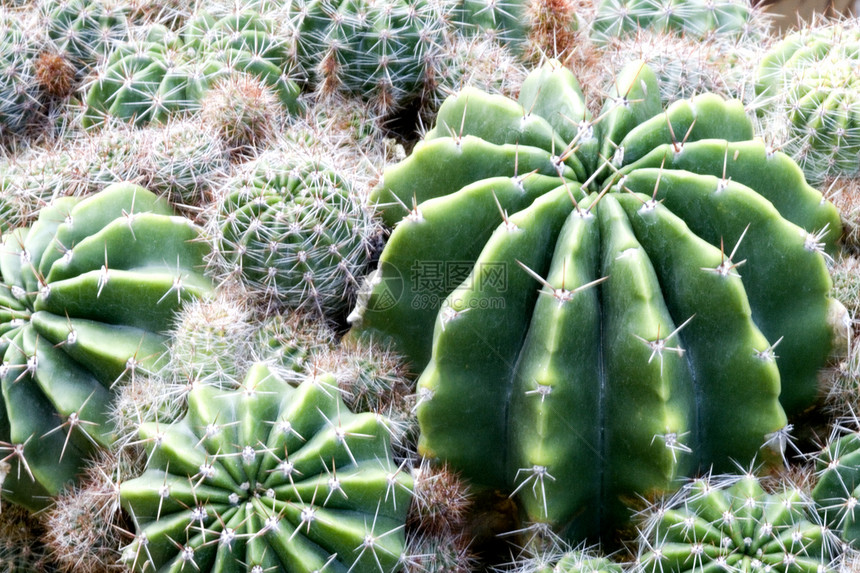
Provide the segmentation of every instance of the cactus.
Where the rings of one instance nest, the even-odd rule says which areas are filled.
[[[422,373],[418,383],[419,451],[448,462],[476,484],[517,493],[527,520],[552,523],[571,536],[592,534],[625,520],[625,499],[670,490],[679,478],[703,468],[731,469],[731,460],[751,460],[766,442],[777,445],[784,439],[786,414],[808,408],[818,394],[816,375],[831,350],[829,278],[825,258],[842,232],[837,211],[807,184],[791,159],[752,140],[752,125],[741,104],[707,94],[673,104],[661,113],[655,77],[648,67],[635,64],[622,71],[599,118],[590,119],[574,76],[556,62],[549,62],[526,78],[519,102],[469,89],[447,99],[436,124],[407,160],[389,168],[371,198],[381,204],[386,224],[398,222],[350,318],[354,336],[388,340]],[[775,255],[786,263],[773,267]]]
[[[370,101],[378,113],[386,114],[422,96],[426,89],[426,82],[437,68],[445,22],[448,18],[446,3],[427,0],[359,0],[355,2],[343,2],[336,0],[302,0],[291,5],[291,23],[297,60],[309,79],[323,94],[344,93],[361,96]]]
[[[339,399],[331,378],[309,379],[294,389],[261,364],[251,368],[241,390],[226,393],[204,386],[191,390],[187,417],[170,426],[143,424],[139,434],[149,453],[149,465],[142,477],[121,484],[121,501],[138,524],[136,540],[125,550],[125,559],[134,571],[164,571],[190,567],[203,572],[245,569],[249,571],[318,571],[328,567],[359,572],[394,573],[404,546],[403,528],[410,497],[411,479],[391,461],[385,419],[372,414],[351,414]]]
[[[50,573],[54,571],[46,549],[39,539],[41,532],[37,518],[33,517],[23,508],[14,505],[3,509],[0,515],[0,568],[9,573]]]
[[[860,548],[860,511],[857,507],[860,496],[860,444],[860,433],[854,431],[842,434],[834,433],[824,448],[815,458],[818,481],[811,494],[816,508],[826,524],[840,535],[843,540],[856,548]]]
[[[760,40],[765,37],[769,23],[762,10],[753,6],[748,0],[599,0],[591,25],[591,37],[597,44],[605,44],[616,38],[636,35],[641,29],[657,32],[672,32],[677,35],[702,39],[715,36]]]
[[[537,60],[543,57],[557,57],[561,59],[570,54],[578,42],[577,36],[584,23],[582,16],[591,4],[586,0],[461,0],[456,11],[459,29],[466,35],[474,35],[509,47],[525,60]]]
[[[130,24],[127,18],[125,9],[106,0],[42,0],[40,7],[43,13],[48,37],[53,41],[60,53],[66,55],[80,76],[84,76],[89,70],[109,55],[115,45],[127,39]]]
[[[767,132],[781,134],[783,148],[796,159],[810,179],[817,183],[829,176],[857,176],[860,171],[860,99],[858,95],[858,67],[860,63],[860,25],[855,19],[806,27],[790,35],[776,45],[763,57],[757,74],[756,93],[760,100],[759,104],[767,125]]]
[[[839,538],[819,521],[810,510],[810,500],[801,490],[790,486],[776,493],[767,493],[757,479],[748,475],[696,480],[685,487],[677,496],[653,509],[644,517],[636,573],[677,573],[726,570],[745,571],[836,571],[838,567],[841,551]]]
[[[318,354],[334,347],[334,333],[327,325],[297,312],[289,313],[273,313],[264,320],[256,334],[254,352],[257,360],[267,363],[284,377],[290,379],[312,372]]]
[[[376,232],[376,225],[346,173],[307,154],[296,153],[287,146],[285,150],[273,150],[250,163],[220,190],[213,220],[223,261],[219,262],[228,274],[240,277],[252,292],[270,302],[332,319],[349,305],[354,284],[367,261],[369,242]]]
[[[106,118],[115,117],[140,125],[152,122],[165,122],[172,114],[185,113],[198,109],[203,96],[217,79],[235,72],[243,72],[254,76],[276,93],[281,104],[291,113],[299,110],[298,96],[299,88],[284,72],[287,56],[283,43],[272,32],[274,23],[252,10],[238,10],[224,14],[200,11],[183,28],[182,33],[174,33],[162,25],[149,26],[143,39],[134,39],[116,48],[104,65],[86,95],[87,108],[83,118],[84,127],[90,127],[104,122]]]
[[[21,132],[31,125],[41,108],[38,96],[38,87],[34,65],[36,57],[38,36],[31,21],[31,16],[23,11],[0,7],[0,137]]]
[[[3,357],[0,380],[3,390],[2,426],[0,446],[4,497],[33,509],[42,507],[80,472],[82,462],[94,448],[110,446],[115,436],[108,418],[113,386],[124,379],[154,368],[165,349],[165,332],[184,301],[211,293],[211,284],[201,273],[208,246],[201,240],[200,229],[184,218],[174,216],[168,205],[141,187],[119,183],[96,195],[84,198],[63,197],[43,208],[37,221],[30,228],[21,228],[5,235],[0,264],[3,282],[0,288],[0,349]]]

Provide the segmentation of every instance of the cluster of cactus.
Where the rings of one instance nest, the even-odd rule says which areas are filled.
[[[644,573],[689,573],[715,570],[746,571],[836,571],[842,551],[840,538],[822,523],[811,509],[813,503],[799,488],[788,486],[781,491],[768,493],[757,478],[748,475],[705,478],[692,482],[667,502],[659,505],[648,514],[642,526],[639,554],[634,571]]]
[[[159,24],[146,28],[142,38],[131,40],[113,50],[86,95],[87,109],[82,121],[85,127],[102,123],[108,118],[119,118],[140,125],[152,122],[163,122],[174,114],[199,109],[201,100],[212,85],[230,73],[246,73],[257,78],[277,96],[277,100],[290,112],[298,111],[299,86],[288,76],[289,58],[286,42],[274,32],[276,21],[248,8],[239,8],[233,11],[201,10],[177,33]]]
[[[752,477],[700,479],[674,494],[690,476],[784,463],[800,468],[790,441],[807,451],[825,418],[850,415],[860,406],[857,246],[857,151],[851,142],[823,167],[806,160],[821,152],[819,127],[836,125],[839,140],[851,137],[857,23],[811,24],[764,59],[757,91],[749,86],[770,42],[761,10],[740,0],[0,0],[0,483],[0,570],[13,572],[364,571],[371,573],[581,573],[856,569],[857,434],[835,436],[805,469],[810,495]],[[606,558],[583,543],[628,543],[631,510],[667,498],[646,511],[636,551]],[[807,185],[792,154],[842,214]],[[795,137],[789,128],[812,113],[820,122]],[[758,124],[746,116],[744,104],[761,104]]]
[[[41,508],[79,474],[84,458],[96,448],[109,446],[114,438],[109,416],[113,386],[155,366],[165,349],[165,332],[184,301],[210,294],[211,282],[200,273],[209,247],[201,238],[201,230],[187,219],[175,216],[168,204],[141,187],[128,183],[115,185],[94,196],[84,198],[60,197],[42,209],[38,219],[30,228],[19,228],[4,235],[0,267],[0,317],[3,400],[2,410],[3,496],[29,508]]]
[[[733,460],[752,460],[785,436],[786,416],[811,406],[817,395],[816,375],[832,347],[827,256],[841,232],[837,210],[808,185],[793,160],[752,139],[752,125],[741,104],[708,94],[675,103],[662,112],[654,74],[644,65],[632,65],[621,72],[599,118],[591,119],[573,74],[551,60],[524,81],[519,102],[466,89],[442,104],[436,125],[406,160],[387,169],[372,198],[382,205],[384,222],[396,225],[353,315],[353,336],[390,340],[421,374],[418,383],[419,451],[430,458],[445,460],[475,483],[516,493],[527,521],[549,522],[571,537],[593,534],[624,521],[626,498],[671,490],[679,478],[710,467],[729,472]]]
[[[186,566],[202,572],[246,569],[250,571],[320,571],[329,567],[353,571],[393,573],[400,563],[405,541],[403,528],[411,494],[411,478],[391,461],[386,420],[372,414],[351,414],[340,399],[330,377],[310,378],[294,389],[261,364],[251,368],[239,391],[223,392],[204,385],[191,391],[187,416],[171,426],[141,425],[140,436],[149,454],[148,469],[139,477],[121,484],[121,501],[138,525],[136,540],[126,549],[125,559],[134,571],[180,570]]]
[[[757,75],[755,88],[769,133],[777,133],[782,139],[779,143],[800,163],[809,179],[817,183],[829,176],[857,176],[860,170],[860,99],[858,95],[860,63],[860,25],[856,19],[807,27],[788,36],[776,45],[763,57]]]
[[[218,191],[213,233],[223,260],[219,264],[228,275],[240,277],[250,290],[272,304],[314,313],[318,316],[332,318],[346,310],[369,257],[370,243],[376,234],[377,226],[358,188],[347,172],[286,144],[283,149],[272,150],[249,164]]]

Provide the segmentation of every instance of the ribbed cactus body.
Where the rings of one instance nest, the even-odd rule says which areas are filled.
[[[388,337],[422,374],[418,383],[421,452],[447,461],[476,483],[516,491],[527,520],[547,521],[575,537],[610,527],[626,517],[625,499],[671,489],[678,478],[703,468],[732,469],[732,461],[768,457],[761,446],[779,437],[788,412],[806,408],[817,395],[816,374],[831,348],[828,318],[830,281],[824,255],[841,233],[837,211],[810,187],[790,159],[752,140],[752,127],[740,104],[706,94],[661,110],[654,76],[647,67],[633,65],[620,74],[599,121],[589,118],[576,79],[552,61],[526,79],[518,102],[468,89],[446,100],[436,125],[405,161],[388,169],[373,198],[383,205],[384,221],[396,225],[355,314],[353,336]]]
[[[208,246],[201,240],[200,229],[184,218],[175,216],[169,206],[144,189],[131,184],[118,184],[85,199],[61,198],[44,207],[34,225],[5,234],[0,267],[3,283],[0,287],[0,351],[3,357],[0,380],[3,390],[3,406],[0,412],[0,432],[4,497],[32,508],[42,507],[78,474],[87,455],[96,446],[109,446],[114,438],[108,415],[114,384],[140,371],[154,368],[166,348],[164,332],[170,328],[175,311],[189,298],[208,295],[212,284],[200,274]]]
[[[772,48],[762,60],[757,74],[756,93],[761,99],[761,111],[768,122],[770,133],[776,133],[782,137],[786,152],[794,156],[810,178],[818,182],[829,176],[856,176],[860,170],[860,93],[860,25],[850,20],[845,22],[803,29],[790,35]]]
[[[324,91],[343,92],[364,97],[383,112],[400,106],[421,95],[441,54],[442,36],[447,11],[443,6],[427,0],[306,0],[293,5],[292,25],[295,31],[295,49],[298,60],[313,83],[320,84]]]
[[[332,378],[309,379],[294,389],[260,364],[252,368],[239,391],[225,392],[202,386],[190,392],[188,415],[171,426],[142,425],[139,433],[151,456],[145,474],[121,485],[121,501],[139,525],[136,539],[125,551],[126,562],[136,571],[172,571],[190,567],[202,572],[239,570],[312,572],[327,568],[373,573],[395,572],[404,546],[403,526],[410,499],[411,478],[392,462],[386,420],[374,414],[349,412],[339,397]]]
[[[638,573],[678,573],[727,570],[754,571],[837,571],[840,550],[838,537],[809,513],[810,499],[797,488],[789,486],[776,493],[767,493],[756,478],[745,476],[724,481],[720,478],[698,480],[690,484],[676,497],[647,515],[642,532],[641,549],[634,571]]]
[[[237,274],[256,293],[284,306],[330,317],[345,309],[368,256],[369,241],[376,228],[370,214],[347,175],[322,161],[273,152],[261,157],[242,174],[229,181],[221,192],[216,219],[220,243],[228,272]]]

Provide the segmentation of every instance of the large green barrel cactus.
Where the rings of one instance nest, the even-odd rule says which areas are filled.
[[[104,0],[42,0],[40,7],[44,15],[44,23],[48,36],[56,45],[58,49],[67,54],[79,73],[83,73],[106,57],[116,45],[127,38],[130,24],[127,18],[128,10]]]
[[[422,453],[446,460],[476,483],[516,492],[528,520],[547,521],[575,535],[608,527],[626,515],[625,500],[670,489],[678,478],[703,468],[732,469],[731,460],[752,460],[767,441],[780,442],[787,412],[803,410],[817,398],[816,374],[831,349],[831,332],[827,322],[831,282],[824,258],[842,232],[837,211],[809,186],[791,159],[752,139],[752,126],[740,103],[705,94],[661,110],[654,74],[641,64],[624,68],[598,119],[589,117],[576,79],[557,62],[549,62],[526,79],[518,102],[469,89],[449,98],[439,111],[438,123],[405,161],[388,169],[374,195],[388,224],[397,224],[353,316],[353,335],[389,339],[422,373],[418,385]]]
[[[0,409],[0,448],[4,497],[32,508],[42,507],[78,474],[87,455],[94,447],[111,445],[114,438],[108,415],[114,385],[154,366],[166,349],[164,332],[171,327],[174,314],[187,299],[208,295],[213,287],[201,273],[208,247],[201,237],[201,230],[184,217],[175,216],[168,204],[139,186],[118,183],[89,198],[60,198],[43,208],[34,225],[5,234],[0,259],[0,339],[2,402]]]
[[[410,500],[411,478],[392,461],[386,419],[370,413],[352,414],[342,403],[333,376],[309,379],[294,389],[260,363],[252,368],[239,391],[224,392],[205,385],[194,389],[188,396],[188,414],[171,426],[143,424],[139,433],[149,452],[149,465],[144,475],[121,485],[121,501],[139,525],[135,541],[126,549],[125,558],[134,571],[277,571],[306,572],[329,570],[374,573],[394,573],[405,545],[404,523]]]
[[[768,124],[768,132],[780,134],[787,153],[794,156],[810,178],[819,181],[828,176],[857,176],[860,171],[860,69],[860,23],[855,19],[839,23],[805,28],[788,36],[772,48],[761,61],[756,82],[756,94],[760,99],[761,110]]]

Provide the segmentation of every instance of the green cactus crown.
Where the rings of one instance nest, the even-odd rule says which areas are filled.
[[[654,72],[638,63],[622,70],[599,116],[591,118],[575,77],[553,60],[529,75],[517,102],[466,88],[442,105],[436,125],[406,160],[387,169],[375,195],[387,224],[396,226],[354,313],[352,335],[388,339],[423,372],[418,382],[422,454],[447,461],[475,483],[516,493],[527,520],[549,522],[573,537],[611,528],[627,516],[626,501],[674,488],[677,479],[703,468],[732,469],[731,460],[752,460],[767,441],[778,445],[785,437],[786,415],[806,408],[817,396],[816,374],[830,351],[828,255],[842,231],[836,209],[807,184],[794,161],[752,138],[752,125],[741,104],[708,93],[661,108]]]
[[[176,312],[186,300],[211,294],[212,284],[201,274],[209,248],[201,236],[201,229],[184,217],[176,216],[167,203],[141,187],[123,182],[87,198],[59,198],[43,208],[35,224],[5,234],[0,259],[0,384],[4,390],[0,410],[0,475],[4,496],[31,509],[40,508],[81,472],[85,458],[97,447],[108,447],[115,438],[109,416],[114,387],[142,371],[153,370],[166,348],[166,335]]]
[[[142,424],[139,434],[149,453],[148,469],[141,477],[121,484],[121,500],[138,524],[136,540],[126,549],[126,559],[134,571],[284,571],[307,572],[329,570],[375,573],[392,573],[401,560],[405,541],[404,524],[411,495],[411,478],[391,460],[389,431],[384,418],[368,413],[349,413],[338,395],[334,377],[312,378],[293,389],[260,363],[250,369],[240,391],[223,392],[208,386],[197,387],[188,395],[188,414],[170,427]]]

